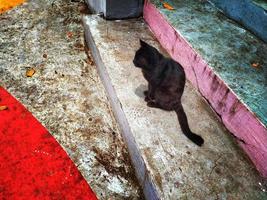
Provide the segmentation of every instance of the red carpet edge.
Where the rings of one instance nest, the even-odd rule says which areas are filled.
[[[4,88],[0,87],[0,174],[0,199],[28,199],[40,199],[44,200],[49,199],[55,199],[60,200],[64,199],[91,200],[97,200],[95,195],[72,161],[60,145],[53,137],[34,117],[26,108],[7,92]]]

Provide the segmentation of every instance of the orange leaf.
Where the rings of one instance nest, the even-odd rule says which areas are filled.
[[[164,1],[163,6],[164,8],[170,10],[175,10],[171,5],[165,2]]]
[[[32,77],[35,73],[35,69],[31,68],[27,70],[26,73],[27,78],[28,77]]]
[[[73,37],[73,33],[71,32],[67,32],[67,36],[68,38],[72,38]]]
[[[255,68],[260,68],[260,66],[261,68],[260,63],[256,62],[254,63],[252,63],[251,66]]]
[[[7,110],[9,108],[6,106],[0,106],[0,111]]]

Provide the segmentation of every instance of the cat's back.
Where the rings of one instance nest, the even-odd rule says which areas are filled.
[[[161,87],[166,89],[168,88],[172,88],[172,90],[177,90],[174,88],[183,88],[185,84],[185,73],[183,67],[178,63],[172,59],[170,58],[165,58],[161,64],[160,68],[162,68],[158,71],[160,71],[160,75],[157,77],[160,77],[161,81]]]
[[[170,58],[164,58],[163,62],[162,63],[161,70],[162,76],[163,74],[166,78],[173,77],[181,78],[185,77],[185,73],[183,67],[177,62]]]

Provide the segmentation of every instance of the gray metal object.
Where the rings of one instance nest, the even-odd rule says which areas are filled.
[[[107,19],[118,19],[131,18],[138,17],[142,14],[143,4],[144,0],[87,0],[88,5],[89,7],[93,12],[98,14],[103,13],[104,17]]]
[[[87,3],[90,9],[93,13],[103,13],[106,9],[106,0],[87,0]]]

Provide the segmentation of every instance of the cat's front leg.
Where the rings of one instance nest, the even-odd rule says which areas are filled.
[[[150,82],[148,92],[148,96],[151,100],[155,100],[155,91],[156,89]]]
[[[148,85],[148,90],[146,91],[144,91],[145,99],[145,101],[149,102],[147,101],[152,101],[156,98],[154,96],[155,90],[150,82]]]
[[[151,90],[152,87],[150,83],[148,83],[148,90],[144,91],[145,99],[146,102],[153,101],[154,99],[152,95],[151,96],[151,92],[152,88]]]
[[[153,101],[150,97],[148,91],[144,91],[145,96],[145,100],[146,102]]]
[[[156,99],[150,95],[148,91],[144,91],[145,97],[145,101],[148,102],[153,101]]]

